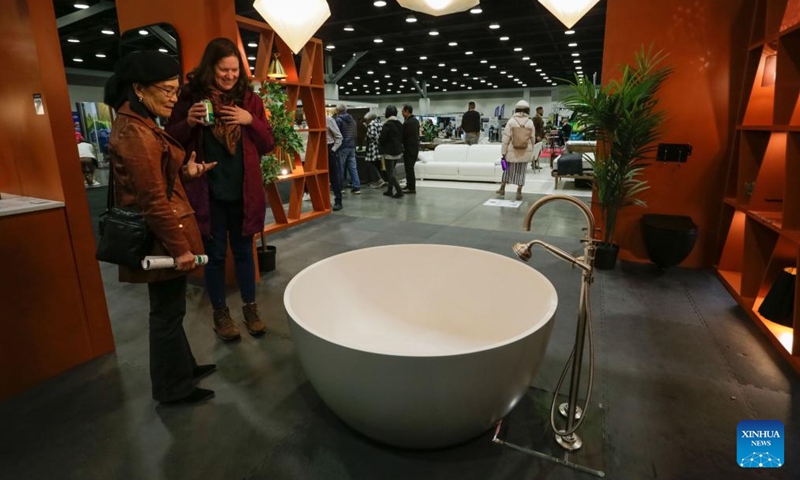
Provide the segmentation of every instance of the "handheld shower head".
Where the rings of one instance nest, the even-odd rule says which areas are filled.
[[[515,254],[523,261],[528,262],[532,257],[532,244],[528,243],[517,243],[512,248]]]

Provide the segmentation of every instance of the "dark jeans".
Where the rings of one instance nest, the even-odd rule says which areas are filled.
[[[153,399],[160,402],[176,400],[191,394],[195,387],[193,380],[193,369],[197,366],[183,328],[183,321],[186,310],[186,275],[171,280],[148,283],[150,305],[149,328],[150,364],[150,373]]]
[[[211,218],[211,236],[203,238],[205,251],[209,258],[208,263],[205,267],[205,280],[208,293],[213,309],[221,309],[226,306],[225,283],[225,266],[227,253],[228,239],[233,253],[235,274],[243,303],[255,303],[255,265],[252,248],[252,237],[242,235],[243,219],[243,201],[219,201],[212,197],[210,202]]]
[[[337,153],[332,151],[331,145],[328,146],[329,174],[330,181],[335,200],[335,204],[342,204],[341,166],[341,162]]]
[[[387,175],[388,191],[391,195],[393,188],[396,190],[396,193],[402,193],[402,190],[396,176],[396,170],[397,160],[393,160],[385,159],[386,175]]]
[[[415,187],[416,183],[414,167],[418,157],[418,151],[406,150],[403,155],[404,157],[404,163],[406,178],[406,188],[411,191],[415,191]]]

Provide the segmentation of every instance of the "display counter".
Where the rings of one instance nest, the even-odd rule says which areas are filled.
[[[30,197],[19,196],[0,192],[0,217],[8,216],[38,211],[65,207],[63,202]]]

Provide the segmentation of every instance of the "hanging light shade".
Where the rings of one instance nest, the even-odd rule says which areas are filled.
[[[480,0],[398,0],[399,5],[408,9],[434,16],[440,16],[468,10],[480,4]]]
[[[284,79],[288,76],[279,59],[280,55],[281,54],[275,53],[269,67],[267,77],[273,79],[278,79],[276,80]]]
[[[331,14],[330,9],[326,0],[256,0],[252,5],[275,32],[289,47],[295,53],[300,52],[304,46]]]
[[[568,28],[572,28],[585,14],[599,2],[599,0],[537,0],[546,8]]]

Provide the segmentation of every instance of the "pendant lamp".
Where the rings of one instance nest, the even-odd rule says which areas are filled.
[[[295,54],[300,52],[309,40],[330,16],[330,9],[326,0],[256,0],[252,5],[275,32],[289,47]]]
[[[537,0],[546,8],[568,28],[572,28],[585,14],[599,2],[599,0]]]
[[[275,53],[271,62],[268,69],[267,78],[274,79],[278,80],[287,78],[287,74],[279,59],[280,55],[281,54]]]
[[[480,0],[398,0],[399,5],[408,9],[434,16],[440,16],[458,12],[462,12],[479,5]]]

